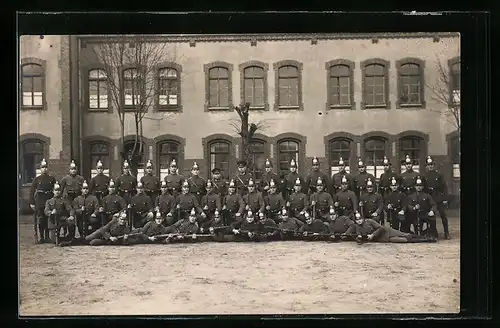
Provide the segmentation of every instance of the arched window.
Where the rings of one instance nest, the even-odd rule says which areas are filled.
[[[414,137],[404,137],[399,140],[399,158],[401,162],[401,172],[405,172],[405,166],[404,162],[405,162],[406,155],[409,155],[413,162],[413,169],[415,172],[419,172],[421,163],[422,154],[423,150],[422,151],[423,142],[420,138]]]
[[[389,62],[382,59],[370,59],[361,63],[362,73],[362,95],[363,101],[362,108],[389,108],[390,106],[388,94],[389,94]]]
[[[265,108],[265,72],[262,67],[254,66],[249,67],[245,68],[243,72],[244,76],[244,97],[245,103],[250,103],[252,108]]]
[[[290,65],[282,66],[278,69],[278,103],[280,108],[292,108],[299,107],[299,97],[300,89],[299,76],[300,72],[298,67]]]
[[[157,149],[157,153],[158,165],[157,163],[158,170],[158,174],[162,182],[165,176],[169,174],[169,168],[171,163],[174,158],[178,166],[179,171],[183,170],[180,166],[179,156],[180,152],[180,147],[178,143],[173,141],[165,141],[158,144]]]
[[[22,107],[27,107],[31,108],[42,109],[43,105],[43,95],[44,71],[42,66],[38,64],[31,63],[22,65],[21,69],[22,79],[21,83],[22,95]]]
[[[96,165],[99,160],[102,162],[104,169],[104,174],[109,175],[110,173],[110,146],[108,143],[100,141],[97,141],[90,143],[90,147],[91,169],[91,177],[94,177],[97,173],[96,169]]]
[[[20,160],[21,167],[20,171],[21,173],[22,183],[31,183],[36,176],[40,174],[40,172],[37,168],[44,156],[44,143],[39,140],[27,140],[22,143],[21,148],[21,162]]]
[[[209,156],[210,163],[209,161],[210,172],[215,168],[219,168],[221,171],[221,176],[225,178],[225,179],[229,179],[230,171],[230,143],[224,140],[216,140],[208,144],[210,157]]]
[[[345,65],[335,65],[330,67],[330,106],[333,107],[343,107],[351,105],[350,83],[350,77],[351,75],[349,66]]]
[[[253,175],[256,180],[260,180],[265,170],[265,163],[266,159],[265,154],[265,144],[263,141],[257,140],[253,140],[250,145],[251,152],[253,157]]]
[[[162,68],[158,70],[158,108],[173,108],[178,107],[180,98],[180,82],[179,73],[176,69],[172,68]]]
[[[108,109],[108,95],[107,74],[105,70],[101,69],[91,69],[88,74],[88,79],[89,87],[88,85],[89,94],[88,92],[89,109]]]
[[[279,174],[281,178],[288,173],[291,159],[294,159],[298,167],[299,159],[299,142],[292,140],[282,140],[278,142],[278,147],[279,169]]]
[[[367,172],[373,174],[378,180],[383,172],[383,160],[386,155],[386,140],[381,138],[370,138],[365,141],[364,146],[365,163]]]
[[[230,103],[229,95],[230,81],[230,73],[229,69],[224,67],[216,66],[217,67],[210,68],[208,72],[209,88],[209,108],[225,108],[229,107]]]
[[[142,92],[141,86],[140,71],[135,68],[132,68],[123,70],[124,95],[124,102],[125,106],[131,107],[139,105],[141,102],[141,96]]]
[[[346,164],[346,172],[350,173],[350,166],[348,165],[351,155],[351,141],[347,139],[332,139],[329,144],[329,160],[330,164],[331,176],[336,173],[340,172],[339,161],[341,157]]]
[[[400,94],[399,100],[401,105],[420,105],[422,102],[421,96],[423,91],[421,83],[421,68],[418,64],[414,63],[405,63],[399,67],[399,72]]]

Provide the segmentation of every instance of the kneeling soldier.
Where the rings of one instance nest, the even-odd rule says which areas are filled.
[[[164,220],[162,225],[168,226],[172,225],[175,221],[173,216],[175,209],[175,199],[168,191],[167,183],[164,181],[162,181],[161,186],[161,195],[156,198],[155,209],[156,212],[160,212]]]
[[[196,211],[193,207],[190,213],[188,219],[185,219],[178,221],[172,225],[166,228],[166,233],[172,234],[165,239],[165,242],[170,242],[174,240],[183,240],[187,236],[193,240],[197,239],[196,238],[196,234],[199,230],[199,226],[197,222]]]
[[[130,204],[127,206],[130,210],[132,217],[131,223],[133,228],[140,228],[144,226],[148,221],[153,219],[154,216],[153,211],[153,205],[150,197],[145,194],[142,183],[139,182],[137,185],[137,194],[131,198]]]
[[[269,189],[267,190],[268,194],[264,199],[264,203],[266,204],[266,208],[267,216],[274,221],[279,221],[279,213],[281,209],[285,207],[286,204],[281,194],[277,192],[277,188],[276,183],[273,179],[269,183]]]
[[[258,240],[259,234],[260,226],[255,220],[254,215],[252,211],[248,211],[245,220],[237,221],[232,224],[232,230],[233,234],[237,236],[235,240],[236,241],[254,240]]]
[[[167,228],[163,224],[163,218],[160,212],[157,212],[156,216],[154,221],[150,221],[146,223],[143,227],[132,231],[130,237],[129,235],[127,239],[129,245],[143,243],[151,243],[158,242],[164,239],[156,236],[163,235],[168,233]]]
[[[288,201],[286,205],[289,209],[290,215],[303,221],[305,221],[304,217],[304,213],[309,210],[309,198],[306,194],[302,192],[303,187],[300,178],[297,178],[295,182],[294,188],[294,192],[289,195]]]
[[[44,213],[49,219],[50,239],[57,244],[58,244],[61,226],[63,229],[63,231],[67,231],[68,225],[74,224],[73,210],[70,202],[66,199],[62,198],[59,184],[56,183],[54,186],[53,193],[54,197],[46,201]],[[50,225],[52,225],[52,229],[50,229]]]
[[[108,194],[103,198],[101,207],[98,209],[101,214],[101,226],[103,226],[110,222],[114,214],[126,209],[127,205],[124,199],[120,196],[116,194],[116,188],[113,180],[110,180],[108,188]]]
[[[366,192],[363,192],[361,196],[360,201],[359,207],[361,208],[361,215],[365,218],[370,218],[378,222],[384,223],[381,215],[383,210],[383,204],[382,195],[375,193],[374,182],[369,178],[366,183]]]
[[[81,195],[75,198],[73,202],[73,208],[79,233],[82,238],[88,234],[88,228],[90,224],[93,231],[98,228],[100,223],[97,217],[99,207],[99,203],[97,197],[93,195],[89,194],[89,190],[88,185],[86,181],[84,181],[82,187]],[[69,231],[69,235],[71,239],[75,238],[75,229],[70,227]]]
[[[304,225],[299,229],[299,233],[304,237],[306,237],[308,240],[308,236],[313,236],[312,240],[316,240],[320,238],[317,237],[323,237],[326,235],[330,236],[329,235],[328,226],[324,224],[323,220],[315,219],[306,212],[305,215],[306,221]]]
[[[322,221],[327,222],[329,215],[333,213],[334,209],[334,205],[333,200],[331,195],[325,191],[324,192],[325,185],[322,179],[318,178],[316,185],[317,192],[311,196],[311,205],[314,211],[313,215],[314,217],[316,213]]]
[[[385,201],[385,208],[388,215],[388,219],[392,228],[400,231],[400,226],[401,222],[404,222],[405,214],[407,207],[407,195],[400,190],[398,183],[395,177],[393,177],[389,186],[390,190],[385,196],[384,203]]]
[[[127,238],[130,233],[130,229],[127,225],[127,215],[124,211],[114,216],[112,220],[103,227],[99,229],[91,234],[85,237],[85,240],[88,241],[91,246],[110,245],[118,245],[127,244]]]

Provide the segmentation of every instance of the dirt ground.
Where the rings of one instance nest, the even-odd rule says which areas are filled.
[[[20,316],[85,315],[170,315],[193,314],[295,314],[318,313],[344,314],[355,313],[458,313],[460,281],[459,219],[453,216],[450,220],[451,240],[444,240],[431,244],[370,244],[358,245],[353,242],[334,243],[297,241],[262,243],[213,243],[101,247],[79,246],[62,248],[51,245],[33,245],[32,225],[21,223],[20,228]],[[442,231],[440,219],[437,231]]]

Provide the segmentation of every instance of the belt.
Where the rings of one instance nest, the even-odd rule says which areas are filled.
[[[51,190],[46,191],[44,190],[38,190],[35,192],[40,193],[50,193],[53,191]]]

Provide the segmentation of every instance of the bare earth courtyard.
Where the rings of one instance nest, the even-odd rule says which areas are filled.
[[[297,241],[262,243],[211,243],[164,245],[139,245],[128,247],[95,247],[85,246],[60,248],[52,245],[33,245],[33,227],[22,217],[20,228],[20,316],[88,315],[152,315],[219,314],[388,313],[459,313],[460,264],[459,217],[450,217],[451,240],[442,240],[433,244],[372,244],[358,245],[353,242],[334,243]],[[443,229],[438,217],[438,230]]]

